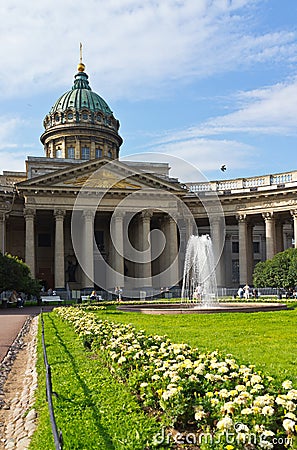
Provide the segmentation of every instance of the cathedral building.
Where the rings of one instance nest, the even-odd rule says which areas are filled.
[[[209,234],[213,241],[218,287],[236,287],[240,284],[252,283],[252,272],[256,263],[272,257],[276,253],[297,245],[297,171],[221,181],[182,183],[170,176],[169,164],[161,162],[145,162],[121,161],[120,148],[123,141],[119,133],[120,125],[107,103],[91,89],[84,64],[80,63],[72,88],[58,99],[44,119],[44,131],[40,138],[44,148],[44,157],[29,156],[25,162],[26,172],[4,172],[0,177],[0,251],[19,256],[29,265],[33,277],[41,279],[45,286],[60,290],[88,290],[94,288],[104,291],[112,291],[118,286],[126,293],[146,291],[154,293],[165,287],[180,287],[187,241],[191,234]]]

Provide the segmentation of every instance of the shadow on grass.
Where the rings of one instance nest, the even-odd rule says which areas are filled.
[[[101,437],[104,441],[107,448],[112,450],[116,448],[115,447],[111,439],[109,434],[106,430],[106,428],[102,425],[99,411],[96,406],[92,399],[92,394],[90,390],[84,380],[79,374],[80,369],[75,360],[72,354],[68,349],[68,348],[60,334],[53,319],[51,315],[48,315],[48,317],[51,322],[52,326],[55,331],[56,336],[61,346],[64,350],[69,359],[71,365],[75,374],[76,378],[82,389],[86,400],[86,406],[90,407],[96,426],[97,430]],[[60,394],[59,393],[59,397],[65,401],[75,404],[75,401],[67,398]],[[67,436],[63,436],[65,442],[67,440]]]

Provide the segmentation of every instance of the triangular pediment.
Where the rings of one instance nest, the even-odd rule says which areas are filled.
[[[76,163],[65,168],[50,172],[50,173],[35,177],[22,182],[17,185],[18,190],[22,191],[31,190],[49,190],[77,190],[81,189],[94,190],[116,190],[114,191],[147,189],[151,188],[184,193],[184,189],[179,183],[167,181],[150,173],[146,173],[117,160],[111,161],[108,159],[100,159],[80,163]]]

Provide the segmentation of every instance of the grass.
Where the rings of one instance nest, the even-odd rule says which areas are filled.
[[[110,373],[102,356],[87,352],[73,330],[54,313],[44,314],[48,359],[52,367],[53,389],[59,396],[53,400],[58,428],[63,431],[64,443],[64,450],[112,449],[119,450],[144,450],[155,435],[160,432],[159,425],[154,417],[145,414],[124,383],[118,382],[114,375]],[[297,379],[297,345],[296,336],[297,308],[285,311],[258,313],[227,313],[203,315],[147,315],[117,311],[114,306],[109,306],[107,310],[94,313],[101,318],[124,323],[131,323],[138,329],[144,329],[151,334],[167,335],[173,342],[184,342],[203,351],[217,349],[226,354],[231,352],[241,364],[253,364],[268,375],[274,376],[279,383],[288,378],[292,380],[295,387]],[[38,361],[39,383],[36,406],[40,423],[30,445],[30,450],[49,450],[54,448],[45,393],[45,377],[41,344],[39,339],[39,354]]]
[[[144,450],[155,435],[160,432],[160,426],[153,417],[150,417],[143,412],[135,399],[124,384],[117,382],[106,366],[105,361],[85,350],[82,343],[72,329],[55,314],[51,313],[44,315],[48,360],[52,370],[53,389],[59,396],[53,400],[58,428],[63,431],[64,450],[112,449],[119,450],[134,449]],[[54,446],[49,419],[48,407],[45,395],[45,377],[41,343],[39,338],[38,359],[39,386],[37,393],[36,407],[38,412],[39,421],[37,430],[34,435],[30,446],[30,450],[52,450]]]
[[[172,341],[187,343],[204,351],[217,349],[226,354],[231,353],[243,364],[255,364],[257,368],[272,376],[280,382],[286,379],[291,379],[294,385],[297,386],[297,342],[296,337],[297,309],[273,312],[243,313],[234,313],[178,315],[152,315],[136,313],[126,313],[109,309],[99,313],[101,318],[132,324],[138,329],[143,329],[152,334],[167,335]]]

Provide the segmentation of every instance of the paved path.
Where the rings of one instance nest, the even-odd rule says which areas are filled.
[[[27,306],[29,307],[19,308],[21,309],[15,308],[0,309],[0,362],[2,361],[21,329],[26,320],[30,316],[34,316],[40,313],[40,307],[35,307]],[[53,307],[47,306],[42,308],[44,312],[50,311]]]

